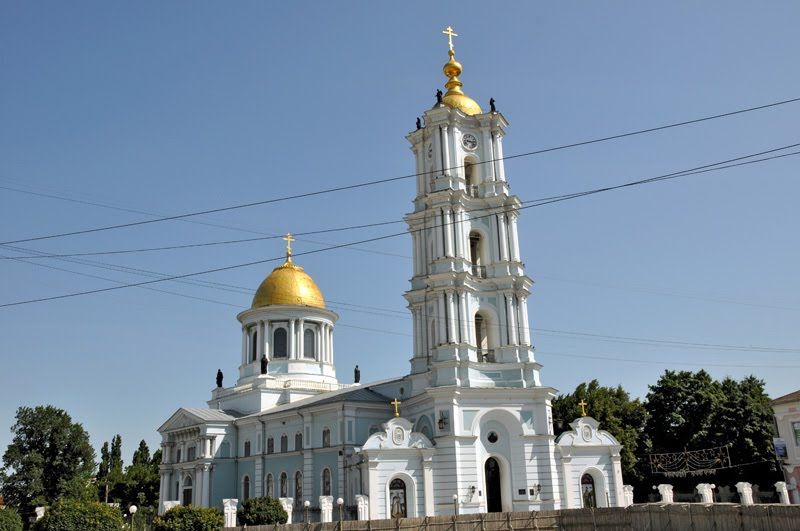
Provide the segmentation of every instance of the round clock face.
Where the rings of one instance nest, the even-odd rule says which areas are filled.
[[[478,146],[477,138],[472,134],[468,133],[463,135],[461,140],[464,148],[468,150],[473,150]]]

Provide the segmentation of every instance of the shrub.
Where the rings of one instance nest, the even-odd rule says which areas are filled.
[[[154,531],[218,531],[224,524],[224,519],[220,511],[215,508],[206,508],[190,506],[179,506],[171,509],[161,516],[154,519]]]
[[[43,518],[36,522],[34,529],[38,531],[83,531],[87,530],[98,531],[119,531],[123,529],[124,522],[119,509],[99,502],[91,501],[83,501],[71,499],[61,499],[47,509]]]
[[[253,525],[284,524],[287,522],[288,516],[278,499],[267,497],[257,497],[246,500],[237,514],[240,525]]]
[[[11,507],[0,508],[0,531],[22,531],[23,527],[22,519],[15,509]]]

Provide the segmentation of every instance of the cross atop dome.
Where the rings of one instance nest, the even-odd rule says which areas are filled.
[[[288,231],[285,237],[281,238],[287,242],[286,251],[287,262],[291,262],[292,251],[291,244],[292,242],[297,240],[292,236],[293,235],[289,232]]]
[[[459,36],[453,30],[451,26],[448,26],[444,31],[443,29],[442,33],[448,36],[449,52],[452,57],[454,54],[454,50],[452,37],[457,36]]]
[[[458,78],[462,71],[462,65],[455,60],[455,54],[453,44],[453,37],[459,35],[453,31],[451,25],[441,32],[448,37],[448,42],[449,48],[448,53],[449,59],[443,68],[444,75],[449,78],[445,85],[448,90],[442,99],[442,103],[453,108],[458,109],[467,115],[472,115],[484,113],[478,103],[463,92],[461,88],[463,84]]]

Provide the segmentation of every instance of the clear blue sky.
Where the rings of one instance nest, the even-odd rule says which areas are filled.
[[[415,167],[405,137],[442,84],[447,42],[439,31],[449,23],[461,34],[456,43],[466,92],[484,105],[492,96],[509,121],[506,155],[799,97],[797,2],[668,2],[489,3],[460,1],[387,3],[203,2],[2,2],[0,11],[0,185],[0,241],[149,218],[130,210],[173,214],[411,173]],[[520,226],[522,257],[536,283],[529,307],[534,328],[691,342],[800,349],[800,291],[797,200],[800,157],[791,158],[596,196],[525,211]],[[97,448],[116,433],[123,435],[126,460],[141,437],[157,448],[157,428],[178,406],[204,406],[218,367],[233,381],[240,353],[240,328],[235,318],[273,263],[197,278],[247,288],[234,292],[169,282],[155,287],[232,306],[135,288],[0,310],[0,450],[8,444],[14,412],[19,405],[55,404],[86,425]],[[644,178],[800,141],[800,103],[737,117],[507,162],[512,191],[525,200]],[[411,323],[406,314],[378,314],[342,309],[341,302],[403,311],[410,272],[408,236],[299,259],[341,316],[334,339],[340,378],[348,382],[357,362],[366,382],[407,372]],[[798,389],[800,355],[623,343],[534,331],[543,382],[565,392],[591,377],[643,397],[665,368],[708,369],[715,377],[757,375],[773,397]],[[44,252],[85,252],[232,239],[396,219],[411,209],[413,181],[400,182],[200,218],[233,229],[178,221],[20,245]],[[90,258],[107,263],[176,275],[281,255],[284,242],[276,240],[220,247]],[[3,259],[0,263],[0,303],[110,286],[111,282]],[[396,231],[401,226],[300,239],[298,252]],[[129,283],[146,277],[55,260],[37,260],[42,264]],[[9,188],[120,207],[125,211],[27,194]]]

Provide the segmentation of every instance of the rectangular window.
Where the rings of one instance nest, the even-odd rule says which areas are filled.
[[[191,461],[195,460],[196,456],[196,447],[194,446],[190,446],[187,450],[187,461]]]
[[[793,422],[792,425],[792,430],[794,435],[795,445],[799,447],[800,447],[800,422]]]

